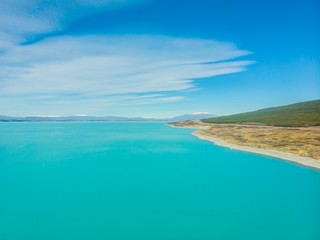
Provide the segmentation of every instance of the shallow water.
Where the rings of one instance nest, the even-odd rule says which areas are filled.
[[[122,240],[126,239],[149,240],[213,240],[320,240],[320,171],[269,157],[227,149],[198,139],[190,134],[193,130],[171,128],[162,123],[148,123],[126,122],[117,123],[95,122],[71,123],[0,123],[0,240],[54,240],[111,239]]]

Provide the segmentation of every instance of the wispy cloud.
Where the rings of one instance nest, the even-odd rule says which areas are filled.
[[[8,108],[20,107],[32,110],[31,114],[40,113],[43,109],[63,104],[66,111],[72,109],[82,111],[74,106],[79,105],[95,112],[111,107],[166,103],[185,100],[180,91],[192,91],[198,89],[195,83],[195,79],[211,77],[243,71],[253,61],[237,60],[238,57],[244,56],[251,53],[239,49],[231,43],[202,39],[180,38],[167,36],[147,35],[96,35],[64,36],[48,37],[33,43],[26,44],[26,40],[31,36],[48,33],[61,30],[73,21],[86,16],[109,8],[115,4],[124,6],[146,0],[79,0],[71,1],[57,0],[53,1],[31,0],[12,1],[8,0],[0,0],[0,67],[0,99],[2,107],[1,111],[7,112]],[[64,114],[56,111],[55,113]]]
[[[237,61],[232,59],[249,54],[250,52],[239,50],[232,44],[210,40],[177,38],[161,36],[139,35],[128,35],[126,36],[75,36],[51,38],[32,45],[20,46],[0,56],[0,67],[2,74],[0,78],[0,93],[2,97],[12,97],[17,98],[25,96],[41,97],[48,102],[52,99],[66,99],[66,101],[81,101],[85,99],[89,101],[103,100],[110,96],[118,98],[114,95],[143,94],[149,94],[153,92],[163,93],[160,97],[155,95],[146,102],[165,101],[176,101],[183,98],[179,96],[162,96],[165,92],[186,90],[194,88],[194,79],[211,77],[243,71],[251,61]]]
[[[35,0],[20,0],[16,1],[12,0],[0,0],[0,52],[11,48],[19,42],[26,41],[31,36],[38,34],[43,34],[61,30],[63,30],[67,25],[76,20],[92,14],[106,10],[114,6],[126,6],[134,3],[138,3],[145,0],[74,0],[70,1],[60,0],[51,1]]]

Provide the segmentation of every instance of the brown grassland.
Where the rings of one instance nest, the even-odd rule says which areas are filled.
[[[201,129],[197,131],[203,135],[223,140],[228,143],[244,146],[254,147],[263,149],[274,150],[295,154],[304,157],[309,157],[320,161],[320,126],[304,127],[281,127],[267,126],[253,125],[231,124],[220,124],[204,123],[200,121],[185,121],[183,122],[178,122],[170,124],[176,127],[190,128]]]

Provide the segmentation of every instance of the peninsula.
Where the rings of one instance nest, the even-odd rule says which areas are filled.
[[[320,100],[315,100],[286,106],[264,109],[252,112],[201,120],[176,122],[169,124],[175,127],[190,128],[198,129],[192,134],[201,139],[210,141],[218,145],[228,147],[234,149],[267,155],[315,168],[320,169]]]

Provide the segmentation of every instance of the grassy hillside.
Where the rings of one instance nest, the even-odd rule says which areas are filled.
[[[320,100],[313,100],[315,101],[310,101],[293,104],[284,106],[268,108],[250,112],[232,115],[213,118],[205,119],[201,121],[209,123],[236,123],[241,124],[246,123],[259,124],[263,124],[277,126],[313,126],[320,125]]]

